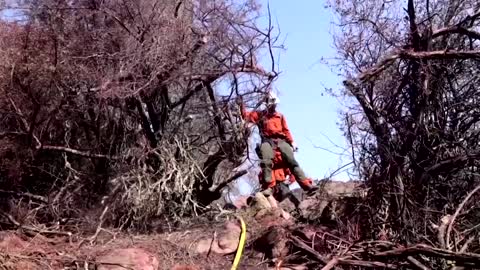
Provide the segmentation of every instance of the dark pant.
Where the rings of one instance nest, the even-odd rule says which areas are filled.
[[[274,151],[272,145],[276,142],[263,141],[260,145],[257,150],[260,160],[260,166],[264,175],[262,180],[266,183],[270,183],[272,180],[272,168],[274,155]],[[306,177],[304,172],[299,165],[294,156],[293,148],[288,143],[281,139],[277,139],[276,147],[280,150],[283,160],[287,165],[298,182],[305,179]]]

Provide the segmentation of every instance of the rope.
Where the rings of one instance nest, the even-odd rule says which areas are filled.
[[[237,250],[233,264],[231,270],[236,270],[240,261],[243,251],[245,245],[246,235],[246,225],[242,218],[239,216],[237,216],[241,224],[241,233],[239,242]]]

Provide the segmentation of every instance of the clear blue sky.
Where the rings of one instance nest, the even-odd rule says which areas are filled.
[[[339,156],[328,151],[343,153],[346,146],[345,140],[338,126],[340,103],[334,98],[325,92],[325,87],[339,89],[341,80],[337,75],[331,72],[330,68],[318,61],[322,58],[332,58],[335,54],[331,33],[333,17],[330,10],[325,8],[325,0],[305,0],[300,2],[290,1],[270,1],[270,9],[272,14],[274,26],[279,25],[281,33],[281,40],[287,49],[280,52],[280,69],[282,73],[276,83],[275,87],[280,93],[280,100],[279,111],[284,114],[299,149],[295,155],[308,176],[319,179],[325,177],[345,163],[349,162],[348,156]],[[348,174],[342,173],[332,178],[339,180],[348,180]],[[268,0],[262,0],[263,9],[266,15]],[[314,145],[330,150],[329,151],[314,147]]]

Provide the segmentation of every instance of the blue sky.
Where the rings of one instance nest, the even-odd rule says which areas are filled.
[[[282,73],[276,83],[275,88],[279,91],[280,99],[279,111],[284,114],[293,136],[300,150],[295,155],[308,176],[319,179],[327,176],[342,165],[349,162],[348,152],[345,154],[346,142],[338,126],[340,104],[336,99],[325,92],[325,88],[340,89],[342,79],[332,72],[328,66],[320,63],[321,58],[333,58],[335,54],[331,32],[333,19],[331,10],[327,9],[323,0],[305,0],[301,2],[289,1],[270,1],[270,8],[274,25],[279,25],[281,33],[281,40],[287,49],[280,52],[279,66]],[[332,178],[336,180],[348,180],[348,173],[341,173]],[[263,10],[267,12],[267,0],[262,0]],[[336,153],[344,153],[343,157]]]

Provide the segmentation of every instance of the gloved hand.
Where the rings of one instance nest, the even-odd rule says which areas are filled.
[[[293,152],[297,152],[298,151],[298,147],[295,142],[292,142],[291,147],[292,145]]]

